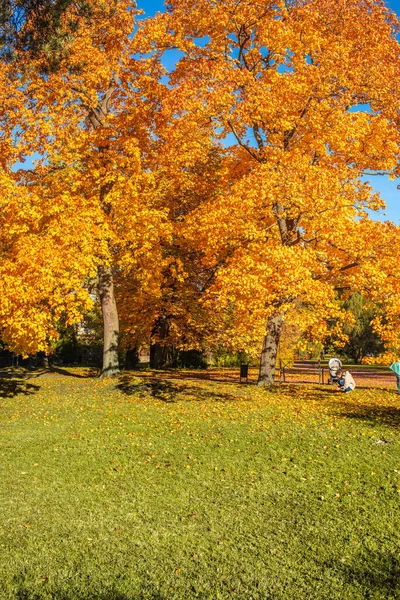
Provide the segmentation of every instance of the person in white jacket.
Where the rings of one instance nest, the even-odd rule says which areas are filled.
[[[339,370],[337,372],[337,376],[338,380],[339,390],[346,393],[350,392],[355,389],[356,385],[354,380],[352,376],[349,371],[345,371]]]

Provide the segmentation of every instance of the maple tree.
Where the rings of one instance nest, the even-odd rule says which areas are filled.
[[[8,77],[15,80],[21,96],[14,123],[21,143],[21,157],[35,153],[36,163],[32,169],[11,174],[14,188],[12,203],[21,214],[21,229],[1,266],[8,278],[3,299],[3,325],[5,339],[15,350],[27,353],[48,348],[49,337],[56,336],[55,323],[62,316],[67,324],[77,321],[91,301],[85,281],[95,275],[104,321],[103,377],[118,374],[118,351],[119,323],[114,290],[114,272],[122,273],[137,285],[143,294],[156,292],[163,263],[159,244],[160,236],[170,235],[164,207],[160,204],[154,177],[143,159],[151,141],[148,113],[140,91],[147,80],[152,81],[145,62],[139,63],[134,57],[132,33],[137,12],[130,1],[111,2],[92,3],[91,26],[79,27],[55,70],[47,71],[47,53],[21,55],[8,67]],[[65,13],[65,20],[81,18],[73,5]],[[20,313],[10,310],[10,305],[21,306]],[[4,243],[10,244],[9,234],[4,232]],[[147,103],[151,106],[151,96],[146,96]],[[36,309],[36,322],[31,314]]]
[[[327,319],[347,319],[337,302],[336,290],[366,290],[383,298],[382,279],[389,269],[379,258],[389,247],[398,254],[398,228],[370,221],[366,209],[380,209],[384,204],[362,177],[368,171],[394,174],[398,160],[398,66],[399,55],[397,19],[380,0],[318,1],[201,1],[174,0],[168,4],[168,11],[147,23],[147,34],[162,48],[174,46],[184,53],[170,77],[176,100],[174,115],[179,114],[183,122],[207,123],[215,140],[224,140],[230,171],[224,191],[207,199],[185,217],[185,238],[203,250],[202,265],[216,271],[203,302],[222,321],[221,340],[241,349],[255,344],[267,325],[261,357],[259,385],[272,384],[280,333],[284,320],[294,322],[322,339],[328,332]]]
[[[151,364],[157,368],[165,366],[174,362],[177,350],[200,350],[211,346],[212,334],[215,328],[211,312],[201,301],[214,273],[214,267],[203,264],[203,248],[187,234],[186,219],[190,213],[203,203],[205,198],[215,197],[221,190],[225,183],[221,166],[222,157],[218,149],[214,148],[205,130],[201,145],[199,131],[194,139],[199,148],[198,153],[186,151],[182,148],[188,131],[180,125],[174,135],[167,125],[165,129],[168,134],[164,139],[161,125],[158,130],[160,148],[156,153],[158,176],[163,182],[163,203],[168,210],[168,217],[172,232],[171,238],[163,240],[162,248],[165,264],[160,274],[160,286],[158,295],[150,296],[125,280],[119,289],[119,302],[124,344],[136,347],[147,344],[151,340]]]
[[[381,307],[374,326],[391,346],[398,345],[399,285],[389,266],[398,261],[399,229],[392,224],[373,223],[365,210],[383,207],[383,203],[361,176],[367,172],[384,172],[395,176],[398,163],[398,21],[380,0],[249,1],[173,0],[166,12],[142,23],[134,36],[137,9],[130,1],[88,3],[89,14],[66,2],[57,18],[57,33],[63,40],[61,53],[39,45],[34,53],[18,49],[17,60],[1,62],[3,86],[11,91],[4,105],[2,161],[2,298],[0,320],[4,339],[18,351],[29,353],[48,348],[60,318],[66,324],[76,322],[91,303],[89,282],[95,279],[104,319],[103,376],[118,374],[118,347],[121,321],[123,342],[128,348],[147,340],[183,348],[224,346],[254,352],[264,337],[259,384],[272,384],[278,345],[284,321],[318,340],[338,331],[348,316],[336,297],[359,289]],[[171,46],[183,52],[165,84],[162,54]],[[32,169],[14,172],[12,166],[29,154],[38,157]],[[29,33],[35,14],[23,25]]]

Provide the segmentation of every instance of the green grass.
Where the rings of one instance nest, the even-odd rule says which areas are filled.
[[[400,599],[399,513],[400,491],[399,397],[390,389],[357,389],[349,395],[335,394],[330,387],[293,386],[265,392],[253,386],[200,381],[143,379],[126,375],[116,383],[78,376],[83,372],[75,370],[70,377],[45,377],[33,379],[0,379],[0,422],[0,598],[24,600],[54,599],[59,600],[219,599],[240,598],[277,600]]]

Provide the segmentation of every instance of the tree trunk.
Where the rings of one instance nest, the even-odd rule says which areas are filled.
[[[274,382],[276,361],[280,338],[283,321],[282,315],[278,314],[270,318],[267,323],[266,330],[266,334],[264,338],[260,362],[260,366],[258,382],[258,386],[273,386]]]
[[[119,322],[118,315],[114,293],[113,278],[111,267],[102,265],[98,267],[98,288],[102,311],[104,324],[103,345],[103,363],[101,377],[105,378],[117,376],[119,372],[118,344],[119,330]]]
[[[157,342],[150,345],[150,368],[155,369],[161,369],[166,366],[166,348],[161,343]]]
[[[170,345],[166,343],[168,336],[170,323],[168,317],[162,314],[157,320],[152,332],[152,336],[158,340],[150,345],[150,367],[154,369],[161,369],[171,365],[173,361],[173,349]]]
[[[124,368],[127,369],[133,369],[137,367],[139,363],[139,357],[137,348],[127,349],[125,356],[125,361]]]

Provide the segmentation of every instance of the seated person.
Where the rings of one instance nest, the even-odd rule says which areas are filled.
[[[339,390],[343,392],[347,393],[353,390],[356,386],[355,382],[351,374],[347,371],[343,371],[339,369],[337,372],[338,384]]]

